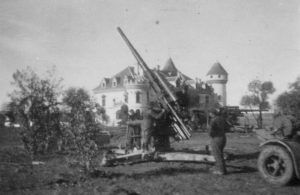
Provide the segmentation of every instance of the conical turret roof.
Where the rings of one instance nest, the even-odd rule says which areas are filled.
[[[208,71],[207,75],[226,75],[227,77],[228,73],[227,72],[219,62],[215,62],[217,63],[214,63],[210,70]]]
[[[177,73],[178,71],[174,64],[173,60],[170,58],[169,58],[166,63],[164,67],[162,68],[161,72],[162,72],[167,75],[170,76],[177,76]]]

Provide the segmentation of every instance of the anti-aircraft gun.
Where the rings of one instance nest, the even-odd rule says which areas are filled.
[[[127,45],[137,61],[144,73],[144,75],[148,81],[151,88],[153,90],[162,106],[169,114],[171,126],[174,132],[174,136],[175,140],[188,140],[191,136],[191,128],[184,122],[183,109],[179,102],[178,98],[173,92],[166,81],[157,70],[151,70],[131,43],[123,32],[120,27],[116,28]],[[157,153],[156,151],[152,152],[137,151],[130,153],[126,153],[126,151],[119,149],[120,150],[111,151],[105,154],[101,164],[105,166],[106,165],[117,164],[129,162],[151,160],[176,161],[185,161],[210,162],[214,162],[214,158],[212,156],[205,154],[195,154],[180,152],[169,152],[163,153],[161,152]]]

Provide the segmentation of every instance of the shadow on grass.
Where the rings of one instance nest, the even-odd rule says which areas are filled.
[[[192,154],[209,154],[209,152],[204,150],[197,150],[197,151],[192,149],[184,148],[185,149],[178,150],[174,150],[174,152],[180,152]]]
[[[135,192],[135,191],[124,188],[117,186],[115,190],[114,188],[110,193],[112,195],[120,194],[131,195],[139,195],[139,193]]]
[[[141,173],[126,174],[122,173],[117,173],[99,170],[95,171],[89,175],[93,178],[97,178],[98,177],[110,179],[117,178],[121,178],[119,177],[126,178],[139,179],[143,178],[158,177],[165,175],[171,176],[181,174],[191,174],[208,173],[208,169],[202,168],[193,168],[185,167],[177,168],[173,168],[165,167],[167,168],[162,168],[154,170],[148,171]]]
[[[259,152],[252,152],[254,153],[236,154],[228,154],[228,160],[229,162],[238,163],[250,160],[257,159],[259,154]],[[230,174],[247,173],[257,172],[257,168],[256,167],[244,166],[227,165],[228,168],[233,168],[234,170],[230,172]]]
[[[292,180],[288,185],[288,186],[293,187],[295,187],[300,186],[300,180],[295,178],[295,179]]]
[[[257,169],[249,166],[241,166],[227,165],[227,168],[233,168],[234,170],[229,172],[229,174],[233,174],[246,173],[250,173],[257,172]]]
[[[227,154],[229,155],[228,157],[229,159],[227,160],[232,161],[234,161],[239,160],[237,161],[241,160],[239,161],[248,160],[257,159],[259,154],[259,152],[253,152],[253,153],[237,154]]]

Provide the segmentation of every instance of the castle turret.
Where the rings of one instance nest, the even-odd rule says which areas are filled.
[[[187,83],[192,81],[192,79],[187,76],[177,69],[172,59],[170,58],[169,58],[165,65],[160,71],[162,73],[163,73],[168,82],[174,86],[176,86],[176,82],[179,77],[181,77],[182,81],[188,82]]]
[[[226,84],[228,80],[228,74],[227,72],[222,66],[219,62],[216,62],[208,72],[206,76],[206,82],[213,87],[214,91],[218,96],[218,100],[219,102],[222,106],[226,106],[227,102],[226,85]]]

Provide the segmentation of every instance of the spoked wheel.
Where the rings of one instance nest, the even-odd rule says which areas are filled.
[[[294,169],[292,159],[290,155],[287,151],[287,150],[280,146],[274,145],[266,145],[262,150],[259,156],[258,161],[258,168],[260,172],[260,173],[265,180],[272,184],[279,185],[285,185],[289,183],[293,178],[294,174]]]
[[[266,160],[264,165],[268,173],[274,177],[282,177],[284,174],[286,170],[285,164],[283,159],[282,159],[278,156],[273,155],[266,159]]]

